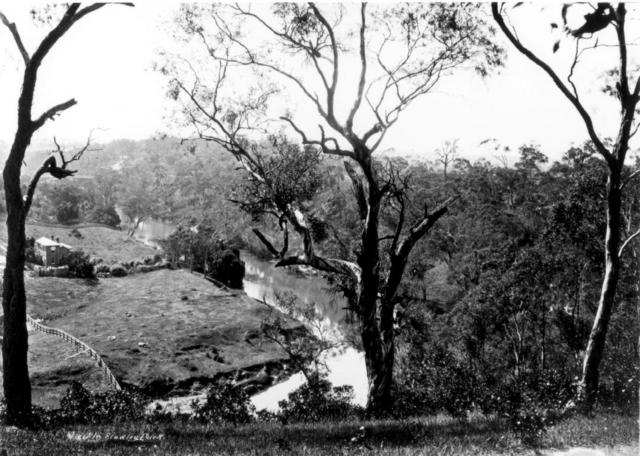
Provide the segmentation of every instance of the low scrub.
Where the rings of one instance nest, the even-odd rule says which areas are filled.
[[[251,402],[249,395],[240,387],[225,382],[214,386],[208,391],[206,399],[203,404],[194,404],[194,418],[200,422],[217,424],[230,423],[234,425],[244,424],[254,421],[255,409]]]
[[[96,273],[95,268],[89,255],[80,250],[75,250],[70,252],[67,258],[67,263],[69,268],[69,272],[72,277],[83,278],[95,278]]]
[[[307,382],[294,391],[290,393],[287,399],[279,402],[280,411],[274,415],[283,423],[300,422],[339,421],[361,418],[363,414],[363,409],[352,404],[353,394],[353,388],[347,385],[335,387],[324,377],[316,373],[309,377]]]

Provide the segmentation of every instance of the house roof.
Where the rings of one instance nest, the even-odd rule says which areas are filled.
[[[58,246],[66,248],[70,250],[73,248],[69,245],[57,242],[52,239],[46,237],[42,237],[38,239],[37,238],[36,243],[44,247],[58,247]]]

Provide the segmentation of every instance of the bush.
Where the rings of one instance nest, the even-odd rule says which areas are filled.
[[[241,388],[228,383],[221,383],[215,385],[208,391],[206,401],[202,404],[194,404],[194,418],[201,422],[218,424],[231,423],[235,425],[248,423],[252,421],[255,409],[251,402],[249,395]]]
[[[404,366],[404,371],[400,377],[401,381],[396,387],[396,404],[394,408],[406,415],[412,415],[433,414],[444,411],[455,417],[463,417],[474,408],[476,399],[480,393],[481,387],[479,381],[469,367],[444,347],[434,344],[429,351],[412,354],[410,367]]]
[[[128,272],[126,268],[121,264],[113,264],[109,269],[109,273],[114,277],[123,277],[128,275]]]
[[[283,423],[296,422],[306,422],[344,420],[350,418],[362,416],[362,409],[350,403],[353,397],[353,388],[349,386],[333,387],[326,378],[318,374],[314,374],[308,381],[296,390],[290,393],[287,399],[279,402],[280,410],[277,415]]]
[[[104,393],[91,393],[78,382],[73,382],[60,403],[60,417],[64,423],[77,424],[103,424],[137,420],[142,417],[143,409],[142,400],[137,396],[127,391],[111,391]]]
[[[36,251],[33,247],[27,247],[25,250],[25,260],[27,263],[31,263],[35,264],[40,265],[42,266],[44,263],[42,258]]]
[[[228,286],[234,288],[242,288],[245,271],[244,263],[240,259],[239,251],[236,247],[241,247],[243,243],[240,238],[235,237],[228,243],[221,238],[211,224],[201,223],[195,227],[182,225],[177,228],[167,239],[160,242],[168,260],[171,264],[180,267],[187,267],[195,271],[207,274]]]
[[[551,370],[539,375],[524,375],[518,379],[509,379],[486,388],[485,394],[479,402],[484,414],[493,413],[507,419],[511,429],[524,444],[531,445],[536,445],[545,433],[547,428],[566,415],[567,405],[575,395],[575,387],[569,372]]]
[[[243,281],[245,273],[245,267],[244,262],[240,260],[239,252],[226,249],[217,252],[213,254],[208,265],[210,275],[217,280],[232,288],[241,289],[243,285]]]
[[[113,206],[99,206],[101,207],[96,207],[89,213],[87,217],[87,221],[91,222],[104,224],[110,226],[115,227],[120,226],[121,220],[117,212]]]
[[[25,260],[27,263],[31,263],[39,265],[43,265],[43,260],[41,256],[37,252],[35,248],[35,240],[32,236],[26,239],[25,256]]]
[[[143,417],[144,403],[140,397],[127,391],[112,391],[101,393],[92,393],[78,382],[73,382],[62,398],[59,409],[46,409],[34,406],[32,410],[33,424],[35,428],[45,429],[58,427],[73,424],[106,424],[138,421]]]
[[[73,251],[68,254],[67,260],[69,268],[71,275],[80,278],[95,278],[95,269],[90,257],[82,251]]]

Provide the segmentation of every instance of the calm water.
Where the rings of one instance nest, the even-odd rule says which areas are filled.
[[[275,268],[273,263],[261,260],[246,252],[242,252],[242,258],[245,263],[246,272],[244,284],[245,291],[250,297],[263,300],[272,305],[276,303],[275,292],[287,292],[295,294],[305,304],[314,303],[318,316],[320,325],[309,325],[309,328],[319,336],[323,335],[334,342],[343,342],[346,323],[345,299],[328,291],[326,281],[318,276],[305,277],[291,272],[284,268]],[[344,346],[326,354],[324,361],[327,367],[329,379],[334,386],[351,385],[354,389],[354,402],[360,405],[366,404],[367,386],[366,369],[363,354],[351,347]],[[304,376],[300,372],[284,382],[274,386],[259,394],[253,396],[252,400],[257,409],[276,410],[279,401],[286,398],[289,393],[304,383]]]

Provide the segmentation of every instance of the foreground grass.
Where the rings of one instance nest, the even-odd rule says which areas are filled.
[[[573,417],[551,428],[536,449],[525,447],[499,422],[476,417],[465,424],[447,417],[431,417],[400,421],[386,421],[283,425],[272,423],[263,423],[237,427],[223,427],[187,424],[152,425],[148,424],[127,424],[107,426],[75,426],[53,431],[31,432],[0,428],[0,449],[5,449],[8,456],[27,454],[66,455],[79,454],[112,455],[144,454],[153,455],[296,455],[325,456],[375,454],[394,456],[427,455],[552,455],[555,451],[578,446],[601,449],[607,454],[624,456],[637,454],[637,424],[633,417],[606,414],[593,418]],[[365,429],[363,438],[360,429],[361,425]]]

